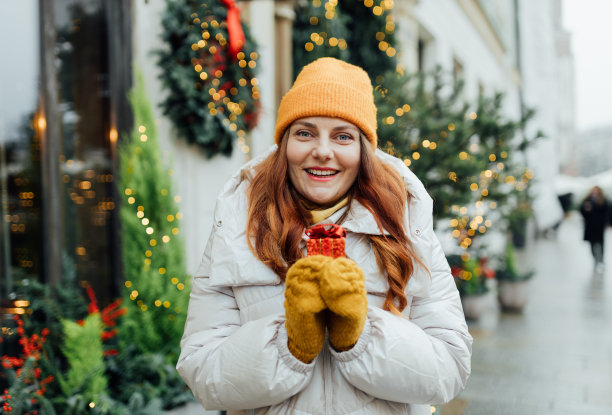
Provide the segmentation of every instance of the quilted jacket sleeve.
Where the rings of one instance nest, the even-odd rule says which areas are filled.
[[[432,258],[430,269],[431,283],[428,297],[413,297],[409,319],[400,317],[378,308],[370,307],[364,332],[353,349],[342,353],[332,351],[344,376],[353,386],[377,398],[399,402],[417,404],[431,404],[448,402],[464,388],[471,369],[470,363],[472,339],[468,331],[457,290],[439,242],[434,233],[430,220],[421,236],[430,247]]]
[[[304,364],[291,355],[288,349],[284,315],[274,315],[242,324],[232,287],[210,287],[207,271],[194,277],[187,319],[181,345],[181,354],[176,368],[198,400],[206,409],[244,409],[271,405],[284,401],[302,390],[309,383],[315,362]],[[212,240],[209,240],[200,270],[209,269]]]

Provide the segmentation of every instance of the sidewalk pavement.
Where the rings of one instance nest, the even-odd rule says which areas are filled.
[[[442,408],[442,415],[510,415],[537,414],[574,415],[612,415],[612,228],[606,231],[606,270],[595,273],[589,245],[582,238],[582,219],[578,213],[574,213],[561,224],[555,238],[537,240],[525,249],[517,252],[517,260],[522,270],[532,269],[537,272],[531,283],[529,302],[522,314],[500,313],[496,324],[476,322],[469,325],[474,338],[472,372],[465,391],[450,405]]]

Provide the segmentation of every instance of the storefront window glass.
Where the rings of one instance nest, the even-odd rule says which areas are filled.
[[[0,314],[9,310],[16,284],[23,279],[38,280],[44,283],[57,284],[68,280],[93,287],[102,302],[117,295],[120,282],[118,223],[116,212],[116,148],[118,136],[129,127],[125,101],[129,81],[130,61],[116,58],[129,56],[129,6],[126,2],[111,0],[21,0],[17,2],[0,2],[0,49],[4,53],[0,70]],[[57,179],[50,180],[49,171],[57,173]],[[123,127],[116,127],[118,117]],[[124,30],[108,31],[121,26]],[[117,105],[123,109],[118,116]]]
[[[7,300],[15,282],[24,278],[39,278],[42,265],[41,201],[40,162],[40,138],[37,132],[37,124],[45,121],[37,116],[39,93],[39,51],[38,0],[24,0],[17,2],[0,2],[0,46],[3,56],[0,74],[0,255],[0,300]]]
[[[65,225],[64,242],[65,261],[63,265],[66,273],[73,267],[77,280],[90,283],[100,295],[109,296],[112,292],[112,259],[110,217],[115,207],[113,196],[113,178],[109,132],[111,128],[110,117],[108,26],[102,0],[56,0],[54,9],[57,38],[56,50],[58,97],[58,107],[60,118],[60,135],[62,142],[62,154],[60,158],[60,171],[64,192],[64,221]]]

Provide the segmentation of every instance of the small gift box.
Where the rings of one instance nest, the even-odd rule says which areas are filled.
[[[309,238],[306,245],[307,251],[307,256],[320,255],[330,256],[334,258],[345,256],[345,240],[346,232],[341,226],[334,224],[321,224],[306,229],[305,233]]]

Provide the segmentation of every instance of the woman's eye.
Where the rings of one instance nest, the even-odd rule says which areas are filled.
[[[340,141],[344,141],[342,142],[353,140],[353,137],[351,135],[345,134],[341,134],[337,136],[337,139]]]
[[[310,132],[301,130],[296,132],[296,135],[302,137],[309,137],[311,136]]]

